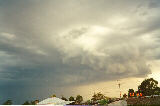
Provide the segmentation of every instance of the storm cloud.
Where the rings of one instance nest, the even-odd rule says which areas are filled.
[[[151,70],[147,62],[151,60],[158,60],[160,57],[159,52],[160,54],[160,30],[159,32],[160,24],[160,17],[159,10],[160,8],[159,1],[141,0],[122,0],[118,1],[114,0],[102,0],[98,1],[94,0],[72,0],[68,1],[62,0],[19,0],[0,0],[0,80],[1,92],[5,89],[5,93],[1,94],[6,100],[7,96],[13,97],[14,93],[6,93],[10,91],[9,87],[14,87],[15,88],[22,87],[21,93],[28,90],[23,87],[29,88],[45,88],[44,92],[48,92],[45,87],[52,87],[54,88],[81,85],[104,81],[114,80],[123,78],[134,77],[144,77],[151,73]],[[34,96],[38,94],[31,94],[23,94]]]

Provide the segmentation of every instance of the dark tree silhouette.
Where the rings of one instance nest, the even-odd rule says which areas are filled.
[[[66,99],[63,95],[61,98],[61,99],[67,101],[68,101],[67,98]]]
[[[76,103],[81,104],[82,100],[83,102],[83,97],[79,95],[77,95],[76,99]]]
[[[12,100],[7,100],[7,101],[2,104],[4,105],[12,105]]]
[[[155,80],[152,78],[148,78],[150,79],[146,79],[141,83],[142,84],[138,86],[139,93],[140,92],[142,92],[144,96],[149,96],[157,94],[156,93],[156,91],[158,87],[157,88],[158,83],[159,82]]]
[[[91,100],[94,102],[98,102],[96,101],[104,99],[107,97],[103,96],[105,95],[100,92],[96,93],[98,94],[94,93],[94,95],[93,95]]]
[[[30,101],[26,101],[21,105],[32,105],[28,102]]]
[[[134,92],[134,90],[133,89],[129,89],[128,93],[128,97],[130,97],[130,93],[133,94]]]
[[[126,98],[128,96],[125,94],[123,94],[123,98]]]
[[[75,101],[74,97],[72,95],[70,98],[69,96],[69,101]],[[75,102],[71,103],[69,104],[71,105],[75,105]]]
[[[160,88],[158,86],[156,89],[155,87],[155,91],[154,94],[156,95],[160,95]]]
[[[40,101],[38,100],[33,100],[35,101],[32,101],[28,102],[30,101],[26,101],[21,105],[35,105]]]
[[[72,95],[69,99],[69,101],[75,101],[73,96]]]

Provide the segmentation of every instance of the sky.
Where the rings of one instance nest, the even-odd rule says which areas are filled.
[[[85,100],[90,99],[94,92],[101,92],[110,97],[118,97],[119,95],[118,82],[122,83],[121,88],[122,93],[127,93],[128,89],[131,88],[137,89],[137,86],[146,78],[152,77],[160,82],[159,74],[160,76],[160,19],[160,1],[158,0],[80,0],[0,0],[0,101],[1,105],[6,99],[12,99],[15,104],[22,104],[24,101],[37,99],[41,100],[55,94],[59,97],[63,96],[67,97],[79,94],[83,96]]]

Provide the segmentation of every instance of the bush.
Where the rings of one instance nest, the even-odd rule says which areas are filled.
[[[105,105],[109,103],[109,101],[105,99],[101,100],[98,102],[100,105]]]

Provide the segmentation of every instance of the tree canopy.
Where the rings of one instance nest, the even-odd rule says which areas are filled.
[[[75,101],[73,96],[71,96],[70,98],[69,96],[69,101]]]
[[[83,97],[81,95],[77,95],[76,100],[76,102],[80,104],[83,100]]]
[[[68,101],[67,98],[66,99],[63,95],[61,98],[61,99],[67,101]]]
[[[95,95],[93,95],[91,100],[95,102],[99,100],[105,99],[106,98],[105,95],[100,92],[96,93],[93,94]]]
[[[29,101],[25,101],[22,105],[31,105]]]
[[[129,89],[128,92],[128,97],[130,97],[130,93],[133,94],[134,92],[134,90],[133,89]]]
[[[56,95],[54,94],[52,95],[50,96],[52,97],[56,97]]]
[[[138,91],[143,93],[144,96],[149,96],[154,95],[158,93],[159,93],[159,87],[157,87],[158,83],[159,82],[155,80],[152,78],[148,78],[150,79],[146,79],[141,83],[142,84],[138,86]]]
[[[4,105],[12,105],[12,100],[7,100],[7,101],[2,104]]]

